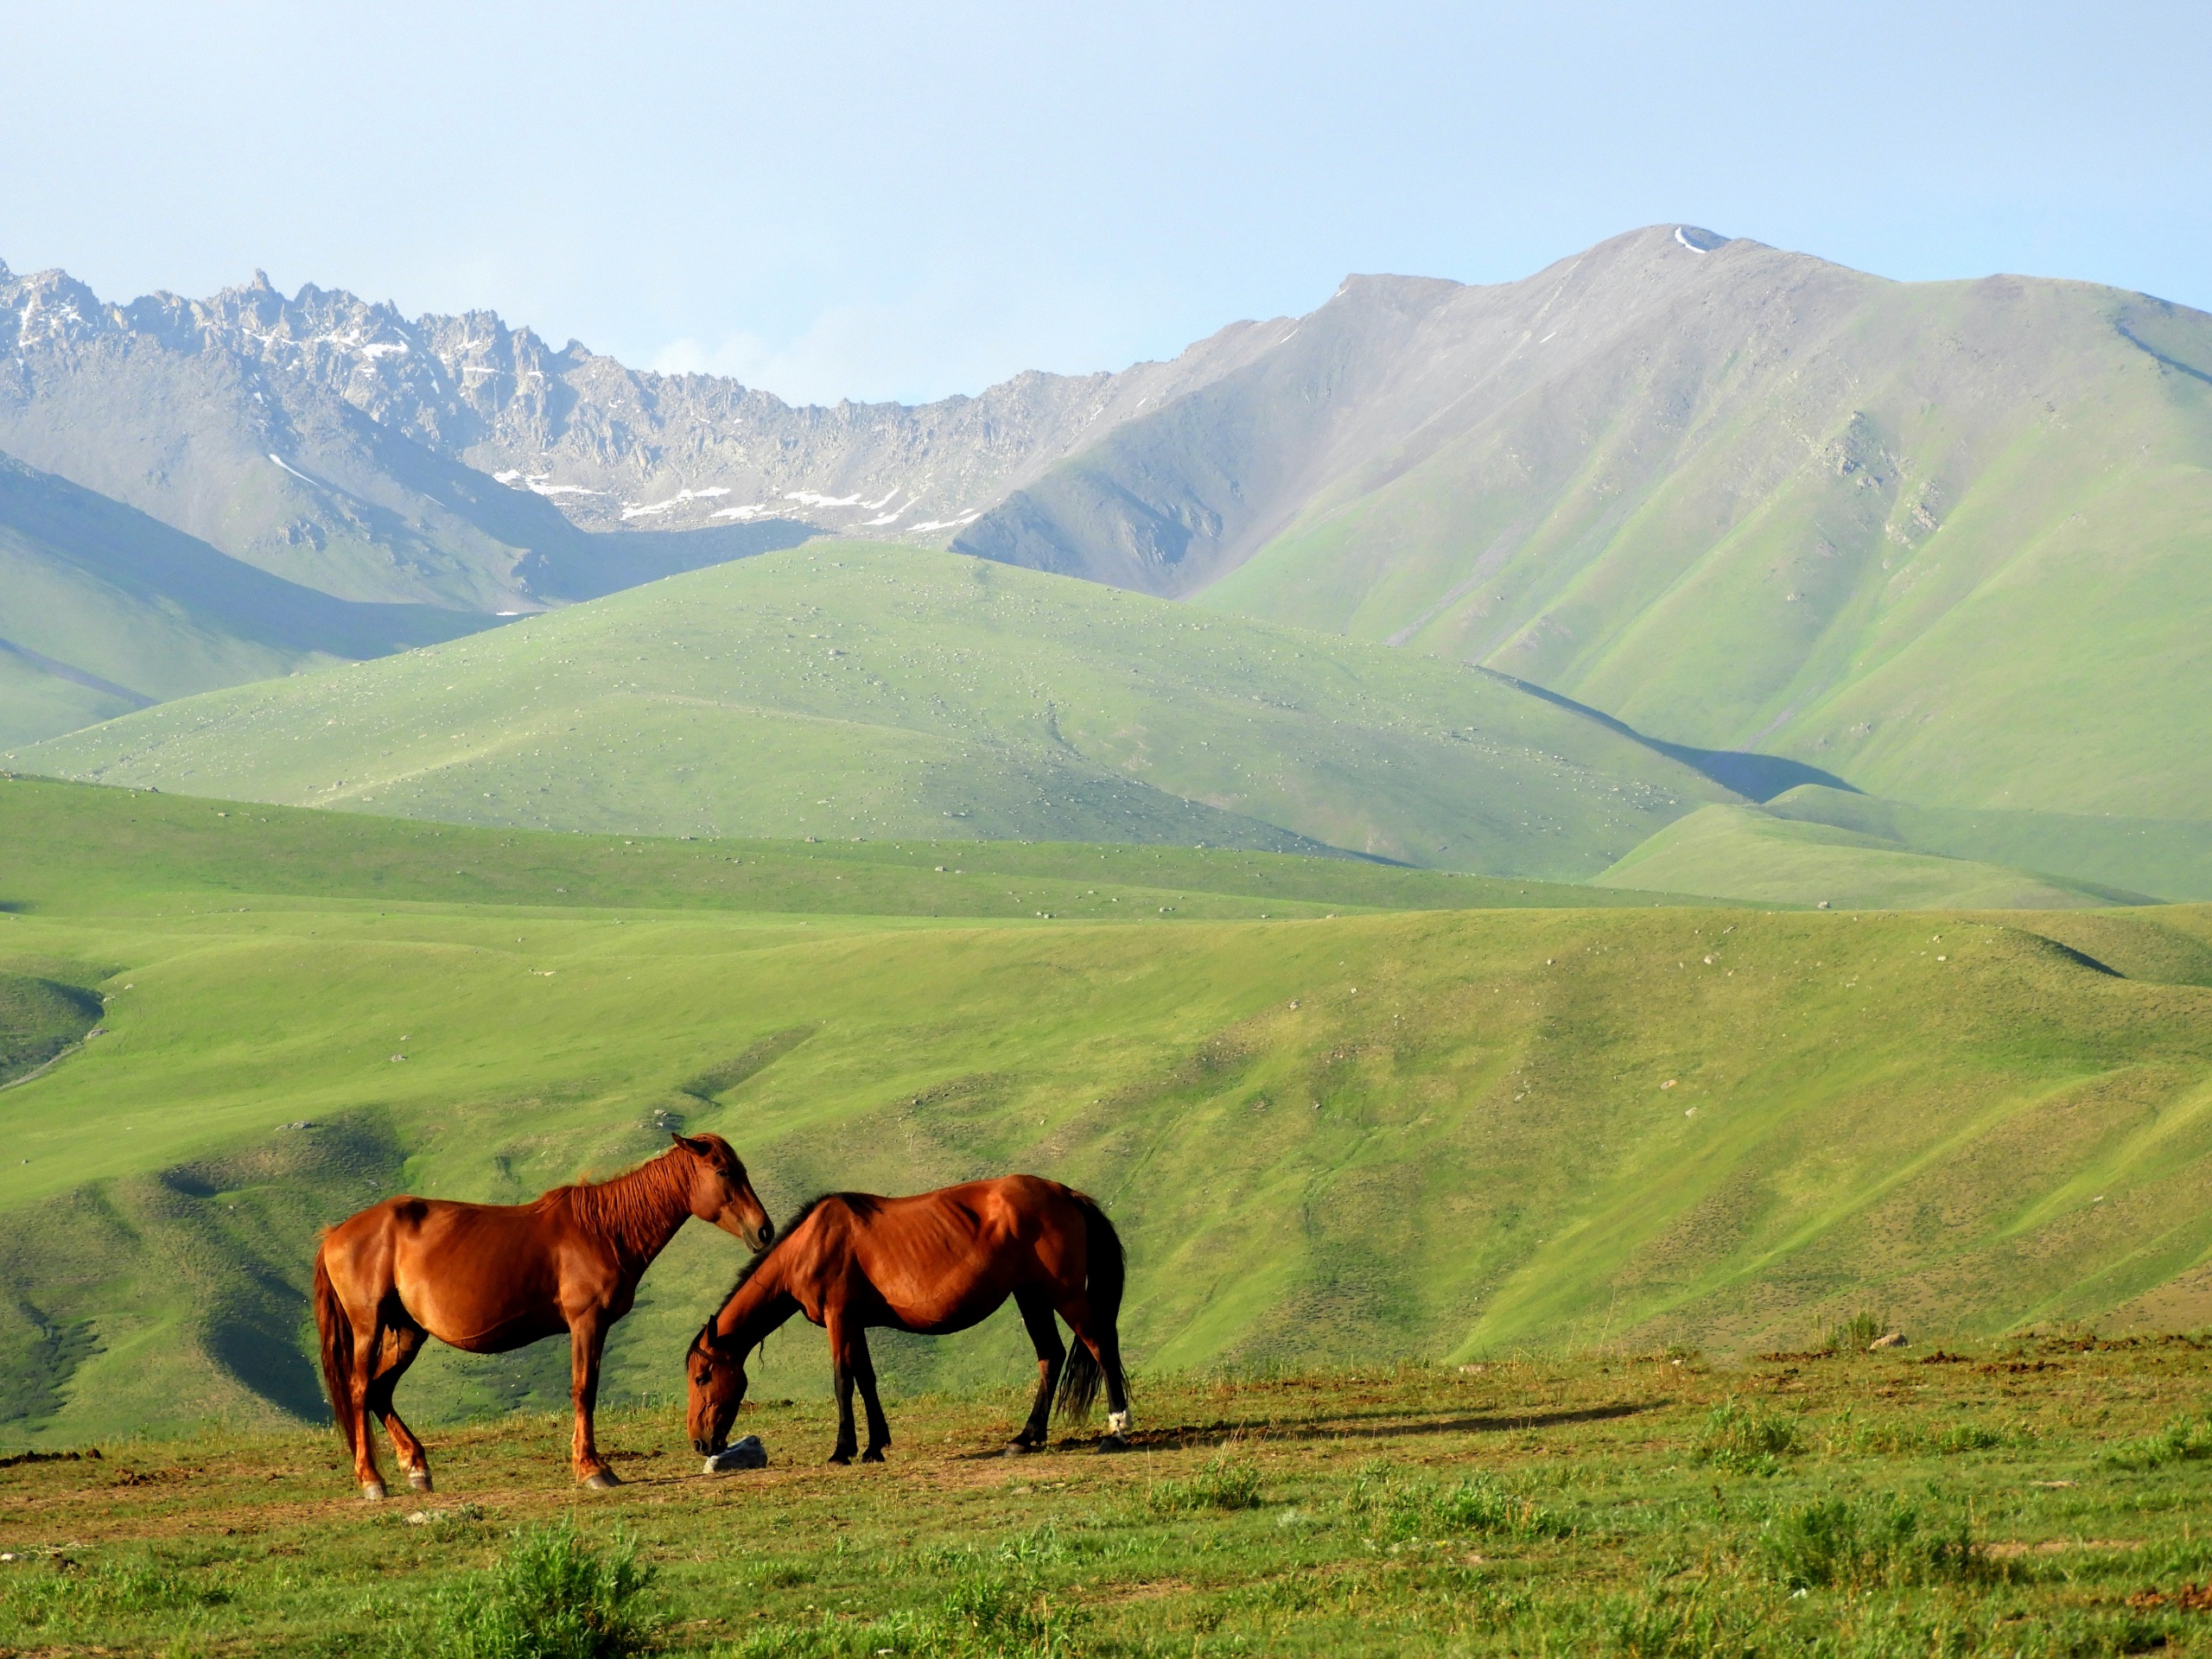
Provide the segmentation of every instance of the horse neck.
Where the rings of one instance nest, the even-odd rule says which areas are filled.
[[[679,1167],[673,1151],[604,1183],[575,1189],[575,1207],[581,1219],[607,1239],[623,1257],[637,1262],[641,1270],[657,1256],[691,1214],[690,1172]]]
[[[740,1353],[749,1351],[800,1311],[800,1304],[787,1283],[785,1264],[779,1255],[772,1255],[760,1262],[730,1297],[713,1322],[718,1342],[736,1342]]]

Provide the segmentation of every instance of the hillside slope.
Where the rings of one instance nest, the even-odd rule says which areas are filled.
[[[1813,905],[1845,909],[2063,909],[2152,903],[2146,895],[2090,886],[1989,863],[1918,852],[1897,840],[1808,818],[1777,815],[1756,806],[1715,804],[1669,824],[1593,880],[1593,883],[1766,903]]]
[[[11,755],[21,770],[202,793],[516,826],[728,835],[1199,842],[1280,850],[1339,848],[1424,866],[1569,879],[1596,873],[1690,806],[1730,797],[1700,775],[1586,717],[1436,658],[1200,613],[1156,600],[951,555],[855,543],[818,544],[686,575],[439,647],[311,679],[279,682],[159,707]]]
[[[824,1186],[899,1192],[1014,1167],[1063,1178],[1101,1195],[1131,1250],[1125,1330],[1137,1368],[1493,1354],[1526,1344],[1797,1346],[1833,1320],[1874,1305],[1928,1338],[2102,1314],[2178,1281],[2212,1257],[2212,912],[2174,909],[1987,918],[1670,909],[1459,911],[1293,920],[963,921],[268,895],[193,887],[156,863],[134,898],[126,861],[82,911],[68,882],[0,918],[0,971],[104,995],[103,1033],[0,1100],[11,1157],[0,1169],[0,1436],[35,1445],[200,1421],[274,1421],[318,1414],[303,1292],[316,1227],[394,1190],[503,1199],[652,1154],[674,1123],[731,1136],[777,1217]],[[736,1247],[691,1228],[656,1268],[610,1350],[612,1397],[668,1391],[684,1339],[729,1280]],[[567,1354],[557,1341],[497,1360],[432,1352],[408,1382],[410,1409],[429,1421],[492,1408],[562,1408]],[[1021,1377],[1027,1351],[1009,1313],[967,1338],[885,1340],[878,1359],[899,1387]],[[772,1344],[760,1390],[817,1395],[827,1383],[818,1339]],[[491,880],[524,884],[543,838],[469,834]],[[249,810],[167,803],[249,855],[264,830]],[[326,817],[334,857],[344,839],[463,833]],[[67,798],[124,817],[149,797],[85,791]],[[297,866],[297,830],[263,861]]]
[[[2212,655],[2196,626],[2212,586],[2212,317],[2109,288],[2009,276],[1960,283],[1898,284],[1757,243],[1666,226],[1615,238],[1521,282],[1480,289],[1396,276],[1357,278],[1253,362],[1125,425],[1041,479],[958,538],[975,553],[1172,594],[1203,590],[1202,604],[1477,661],[1601,709],[1656,738],[1712,749],[1770,749],[1885,795],[1935,806],[2176,818],[2212,817],[2212,753],[2196,711],[2212,704]]]
[[[162,699],[454,638],[489,625],[489,618],[426,606],[352,603],[273,577],[129,508],[0,454],[0,644],[13,670],[30,682],[0,696],[0,743],[25,743]]]

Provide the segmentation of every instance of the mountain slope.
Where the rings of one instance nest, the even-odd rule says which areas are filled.
[[[1168,593],[1203,592],[1202,604],[1477,661],[1601,709],[1656,738],[1710,749],[1766,749],[1923,805],[2175,818],[2212,817],[2212,750],[2197,711],[2212,704],[2212,649],[2195,624],[2212,599],[2212,318],[2136,295],[2078,283],[2000,276],[1977,283],[1897,284],[1754,243],[1667,226],[1618,238],[1519,283],[1478,289],[1400,278],[1357,278],[1270,352],[1067,461],[958,538],[969,551]]]
[[[1244,362],[1294,325],[1235,323],[1167,363],[1075,377],[1027,372],[982,393],[912,408],[893,404],[798,408],[721,377],[636,372],[573,340],[560,349],[487,312],[404,319],[395,308],[310,285],[287,299],[262,277],[199,302],[161,293],[116,306],[59,270],[18,277],[0,264],[0,329],[16,346],[0,370],[0,446],[298,580],[296,566],[391,596],[391,582],[428,584],[445,602],[525,603],[545,590],[497,549],[544,549],[560,524],[628,531],[744,531],[778,522],[775,545],[790,544],[796,528],[939,542],[1039,471],[1128,417]]]
[[[2152,903],[2144,895],[1915,850],[1892,839],[1745,805],[1707,806],[1664,828],[1592,881],[1603,885],[1767,903],[1830,906],[1840,909],[2063,909]]]
[[[340,600],[268,575],[129,508],[0,454],[0,672],[18,677],[0,697],[0,742],[22,744],[160,700],[287,673],[302,666],[372,657],[473,632],[490,619],[419,605],[363,604]]]
[[[0,972],[35,977],[105,1027],[40,1077],[0,1092],[0,1401],[9,1441],[67,1445],[133,1429],[317,1414],[305,1289],[316,1228],[394,1191],[505,1201],[664,1148],[669,1124],[724,1133],[742,1150],[775,1217],[824,1187],[905,1192],[1011,1166],[1065,1179],[1101,1196],[1130,1248],[1124,1329],[1136,1369],[1483,1356],[1528,1346],[1787,1347],[1870,1305],[1930,1338],[2105,1314],[2196,1271],[2212,1255],[2212,913],[2203,909],[1979,918],[1630,908],[1102,923],[609,906],[607,891],[527,902],[549,863],[612,883],[707,861],[709,850],[294,815],[0,780],[0,870],[29,868],[28,909],[0,914]],[[711,1229],[685,1229],[609,1346],[609,1395],[666,1395],[685,1338],[726,1287],[741,1251]],[[567,1351],[557,1340],[505,1357],[427,1353],[404,1395],[429,1421],[501,1408],[562,1409]],[[1012,1309],[963,1338],[883,1340],[877,1360],[898,1388],[1018,1377],[1028,1357]],[[48,880],[16,793],[77,811],[86,880]],[[819,1394],[827,1379],[818,1341],[771,1344],[758,1382],[763,1395]],[[167,826],[190,811],[222,867],[212,883],[179,865]],[[435,849],[453,853],[498,900],[470,905]],[[277,893],[240,885],[258,867],[281,874]],[[25,1010],[0,996],[0,1039]]]
[[[1570,879],[1597,873],[1672,817],[1728,791],[1592,719],[1435,658],[1200,613],[1138,595],[950,555],[862,543],[818,543],[641,588],[449,645],[317,677],[224,692],[147,710],[13,755],[22,769],[214,794],[518,826],[715,834],[1202,842],[1286,850],[1331,846],[1427,866]]]

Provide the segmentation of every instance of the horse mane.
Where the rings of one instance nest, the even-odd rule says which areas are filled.
[[[627,1170],[600,1180],[588,1180],[550,1189],[536,1200],[531,1208],[543,1208],[564,1201],[570,1205],[580,1219],[628,1243],[640,1243],[667,1218],[664,1213],[676,1200],[678,1192],[669,1179],[670,1152],[664,1152]]]
[[[725,1307],[746,1283],[797,1236],[805,1223],[821,1205],[834,1200],[843,1204],[859,1216],[873,1216],[880,1208],[881,1200],[874,1195],[848,1192],[818,1193],[804,1200],[778,1231],[777,1237],[768,1249],[755,1255],[741,1265],[722,1303]]]

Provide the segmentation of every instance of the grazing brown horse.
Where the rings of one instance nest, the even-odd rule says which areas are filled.
[[[1057,1387],[1064,1416],[1086,1416],[1103,1379],[1110,1411],[1102,1450],[1120,1449],[1130,1422],[1116,1325],[1125,1274],[1122,1244],[1112,1225],[1093,1198],[1055,1182],[1020,1173],[897,1198],[846,1192],[815,1198],[794,1217],[778,1246],[746,1266],[724,1306],[703,1328],[688,1352],[690,1437],[707,1456],[722,1450],[747,1387],[744,1357],[797,1313],[827,1330],[839,1408],[839,1430],[830,1464],[849,1465],[857,1445],[851,1396],[857,1382],[865,1405],[869,1434],[862,1461],[879,1462],[890,1440],[864,1332],[871,1325],[934,1336],[970,1328],[1014,1297],[1037,1352],[1040,1382],[1027,1421],[1009,1450],[1042,1450]],[[1055,1312],[1068,1323],[1077,1344],[1071,1362],[1053,1321]]]
[[[474,1353],[505,1352],[567,1330],[572,1338],[575,1475],[593,1488],[619,1484],[594,1445],[593,1415],[602,1347],[608,1329],[629,1310],[640,1277],[684,1222],[696,1216],[764,1249],[775,1232],[739,1158],[720,1135],[675,1136],[671,1148],[634,1170],[601,1183],[556,1187],[530,1204],[508,1206],[395,1197],[365,1210],[326,1232],[315,1263],[314,1292],[326,1387],[364,1495],[372,1502],[385,1496],[368,1420],[381,1421],[413,1489],[432,1490],[425,1449],[393,1409],[393,1389],[428,1335]]]

